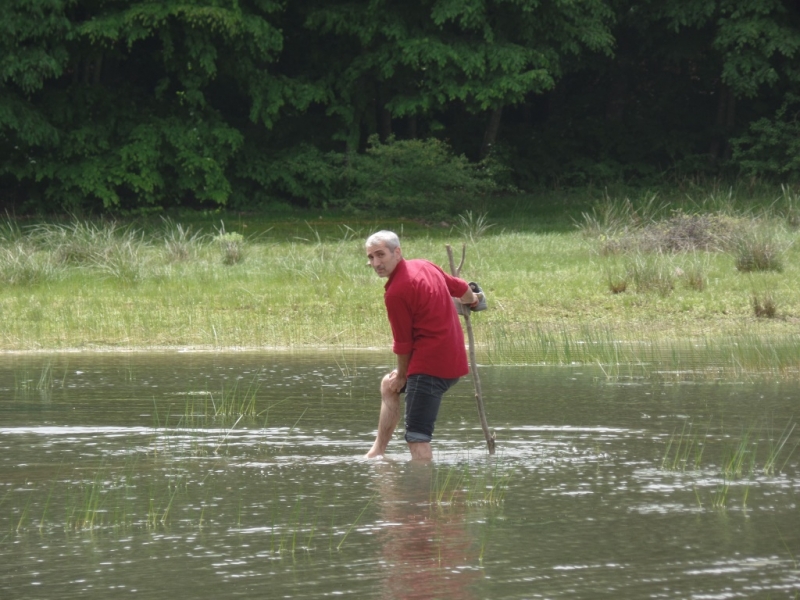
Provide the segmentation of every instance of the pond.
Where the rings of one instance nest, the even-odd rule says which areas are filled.
[[[479,424],[470,378],[463,379],[445,399],[437,426],[432,465],[410,463],[399,431],[384,460],[364,461],[378,421],[378,383],[393,361],[390,353],[174,353],[0,355],[0,598],[106,598],[112,595],[146,598],[380,598],[384,599],[663,598],[794,598],[800,596],[800,449],[796,418],[800,387],[798,381],[747,381],[607,376],[601,367],[485,366],[480,371],[490,426],[497,432],[497,454],[489,458]]]

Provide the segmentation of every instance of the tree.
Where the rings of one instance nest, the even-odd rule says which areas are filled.
[[[60,141],[59,131],[37,107],[37,96],[48,81],[61,77],[67,68],[69,56],[67,45],[75,33],[65,11],[75,2],[42,0],[10,0],[0,5],[0,181],[13,179],[13,174],[25,169],[36,159],[31,155],[34,149],[55,147]]]
[[[388,0],[342,0],[320,4],[309,16],[309,26],[324,35],[344,37],[351,41],[350,53],[329,78],[332,101],[329,111],[342,119],[348,148],[364,145],[363,124],[369,108],[376,103],[394,119],[423,117],[432,122],[435,113],[445,111],[455,104],[463,105],[470,113],[491,113],[490,124],[483,138],[484,148],[491,144],[499,126],[499,117],[504,106],[524,102],[527,97],[551,89],[562,71],[562,62],[566,54],[577,55],[586,50],[609,52],[613,41],[607,26],[612,14],[602,0],[447,0],[400,2]]]
[[[7,42],[11,48],[26,48],[28,39],[41,31],[38,77],[29,76],[31,58],[11,55],[6,59],[5,84],[2,115],[19,105],[28,109],[27,121],[50,135],[34,137],[19,125],[16,129],[17,155],[26,158],[4,161],[3,176],[44,184],[36,186],[48,201],[72,209],[93,206],[93,200],[104,208],[155,205],[189,200],[224,204],[232,193],[228,170],[233,157],[243,145],[241,114],[268,127],[293,93],[281,78],[271,75],[268,68],[282,50],[282,35],[267,19],[282,5],[266,0],[246,2],[134,2],[119,0],[90,2],[63,2],[47,15],[42,7],[33,17],[28,3],[19,1],[7,7],[9,22],[38,24],[32,33],[20,24]]]

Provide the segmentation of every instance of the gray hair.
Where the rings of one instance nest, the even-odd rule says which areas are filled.
[[[366,240],[365,247],[369,248],[369,247],[384,243],[389,250],[393,252],[396,249],[400,247],[400,241],[398,237],[394,232],[386,230],[382,230],[373,234]]]

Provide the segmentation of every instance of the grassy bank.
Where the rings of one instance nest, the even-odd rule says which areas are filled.
[[[30,223],[6,218],[0,226],[0,351],[185,347],[208,349],[237,348],[387,348],[391,338],[382,303],[382,281],[366,266],[362,240],[375,229],[392,228],[402,235],[406,257],[425,257],[445,266],[445,244],[468,247],[463,277],[480,282],[487,291],[491,309],[472,319],[484,360],[506,363],[598,362],[610,368],[656,362],[680,369],[711,362],[736,368],[792,373],[800,366],[800,248],[796,243],[800,201],[786,188],[776,195],[754,198],[726,193],[678,200],[644,194],[636,198],[602,197],[567,211],[540,213],[517,197],[493,212],[465,212],[449,223],[308,214],[273,217],[210,216],[122,224],[71,219],[60,223]]]

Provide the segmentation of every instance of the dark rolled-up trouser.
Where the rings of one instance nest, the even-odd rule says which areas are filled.
[[[460,379],[447,379],[421,374],[415,374],[408,377],[404,390],[405,394],[405,440],[410,443],[431,441],[443,394]]]

